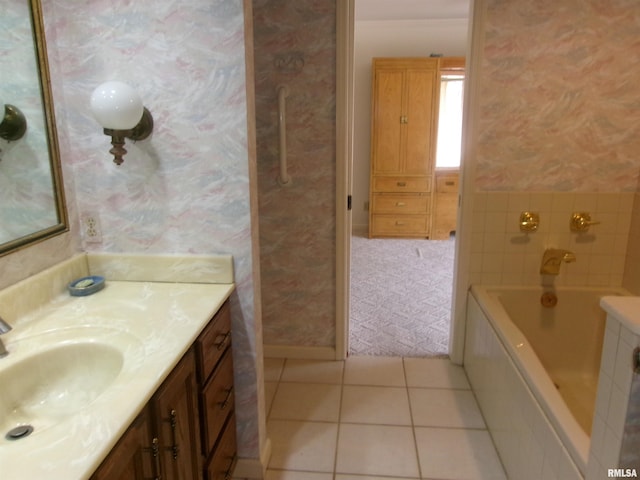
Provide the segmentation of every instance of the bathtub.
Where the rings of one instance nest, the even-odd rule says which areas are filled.
[[[544,444],[544,435],[536,432],[549,426],[567,454],[567,462],[576,466],[568,478],[582,478],[586,473],[592,421],[596,397],[606,315],[599,305],[600,297],[606,295],[627,295],[626,290],[611,288],[566,288],[544,289],[540,287],[472,286],[468,307],[467,339],[465,346],[465,366],[474,389],[487,390],[486,379],[493,375],[513,377],[509,384],[494,384],[490,389],[505,390],[507,397],[496,399],[493,393],[477,393],[486,417],[494,417],[494,442],[503,443],[501,456],[506,469],[522,473],[523,468],[544,468],[543,464],[522,466],[523,458],[513,459],[512,456],[525,457],[531,453],[517,451],[512,442],[526,443],[530,451],[539,448],[538,460],[542,461],[549,446]],[[523,439],[527,434],[526,427],[516,433],[505,433],[509,428],[498,420],[500,414],[491,403],[497,401],[508,413],[522,408],[521,421],[540,423],[528,428],[539,439]],[[522,392],[517,394],[517,399],[508,398],[509,392],[518,390],[517,381],[524,380]],[[493,334],[498,340],[499,346],[488,346],[486,337]],[[544,296],[548,306],[542,306],[542,294],[549,291],[553,294]],[[524,406],[529,398],[533,399],[533,407]],[[506,352],[507,359],[498,360],[502,351]],[[531,420],[538,412],[542,412],[540,420]],[[495,357],[493,361],[486,362],[486,355]],[[560,472],[553,472],[559,478],[564,478]],[[488,429],[493,430],[488,418]],[[507,372],[513,366],[516,372]],[[489,327],[483,326],[485,319]],[[491,368],[499,369],[492,373]]]

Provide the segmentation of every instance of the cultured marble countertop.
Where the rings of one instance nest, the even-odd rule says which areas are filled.
[[[21,316],[14,329],[2,337],[10,355],[0,360],[0,372],[29,353],[40,349],[37,342],[44,344],[61,332],[66,331],[86,337],[116,334],[130,338],[129,358],[113,385],[90,404],[57,423],[37,426],[31,435],[16,441],[5,440],[5,432],[0,432],[0,480],[68,480],[89,478],[197,337],[207,323],[233,291],[233,283],[183,283],[107,280],[105,288],[90,296],[76,298],[64,293],[53,297],[45,304]]]
[[[601,299],[601,306],[607,313],[614,316],[624,325],[635,334],[640,335],[640,297],[634,296],[606,296]]]

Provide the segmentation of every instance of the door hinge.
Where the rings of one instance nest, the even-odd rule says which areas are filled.
[[[347,200],[347,210],[351,210],[352,208],[352,195],[348,195]]]

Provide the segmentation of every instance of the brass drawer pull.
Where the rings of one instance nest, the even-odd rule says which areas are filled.
[[[454,186],[455,184],[455,182],[453,181],[447,181],[446,180],[445,185],[450,186]]]
[[[221,341],[215,344],[217,348],[217,350],[221,350],[225,347],[229,340],[231,336],[231,331],[228,331],[223,337]]]
[[[406,204],[405,202],[404,202],[396,202],[396,206],[402,207],[407,205]]]
[[[404,187],[408,184],[404,181],[398,181],[397,184],[397,186],[402,187]]]
[[[222,410],[226,409],[230,402],[231,397],[233,394],[234,389],[232,385],[228,390],[227,388],[227,393],[225,399],[221,402],[219,402],[220,408]]]
[[[404,222],[400,221],[396,221],[396,226],[404,226],[405,224]]]
[[[152,438],[152,447],[144,447],[143,451],[151,453],[154,459],[154,465],[153,480],[161,480],[160,469],[159,446],[159,441],[157,437]]]

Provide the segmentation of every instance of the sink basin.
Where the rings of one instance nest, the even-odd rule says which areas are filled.
[[[37,432],[78,413],[104,393],[121,373],[125,364],[126,357],[136,345],[135,339],[121,332],[107,334],[103,331],[86,331],[82,329],[72,329],[67,331],[41,335],[7,345],[10,355],[0,362],[0,438],[4,439],[6,433],[18,426],[29,425]]]

